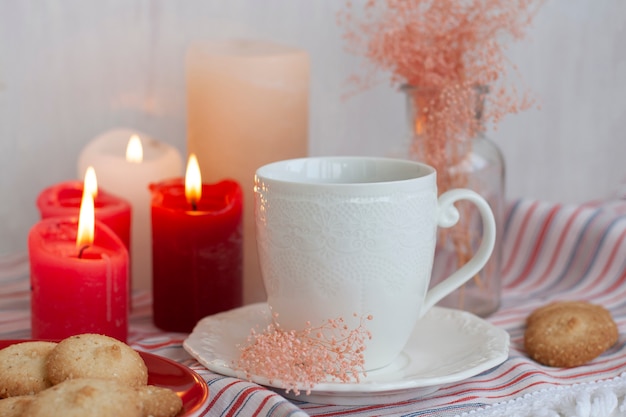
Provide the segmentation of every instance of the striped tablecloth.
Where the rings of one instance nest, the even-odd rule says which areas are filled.
[[[173,359],[192,368],[206,380],[210,388],[210,400],[205,415],[212,416],[423,416],[526,416],[607,416],[626,415],[626,336],[626,201],[607,201],[578,206],[559,205],[536,201],[520,200],[508,204],[506,219],[503,270],[504,289],[502,307],[487,320],[507,330],[512,338],[509,359],[499,366],[467,380],[442,386],[439,390],[425,398],[384,405],[335,406],[289,401],[274,392],[248,382],[211,373],[189,356],[181,346],[187,334],[163,332],[152,326],[150,296],[146,291],[134,294],[129,342],[136,348]],[[570,369],[546,368],[528,359],[523,348],[524,320],[530,311],[552,300],[590,300],[609,308],[620,329],[619,342],[590,364]],[[0,259],[0,339],[30,338],[28,263],[26,255],[17,255]]]

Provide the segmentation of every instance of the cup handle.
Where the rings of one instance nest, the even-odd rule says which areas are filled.
[[[422,315],[444,297],[465,283],[482,269],[489,259],[495,245],[496,233],[496,226],[493,213],[489,205],[484,198],[475,192],[467,189],[453,189],[442,194],[438,200],[439,211],[438,218],[438,226],[446,228],[453,226],[458,222],[460,215],[454,204],[457,200],[468,200],[476,205],[482,218],[483,230],[482,241],[477,251],[471,259],[459,269],[427,292],[421,311]]]

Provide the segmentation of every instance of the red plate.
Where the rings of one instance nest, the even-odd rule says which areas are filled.
[[[146,364],[148,371],[148,383],[152,385],[168,388],[176,392],[183,401],[183,408],[178,415],[180,417],[189,417],[202,410],[208,401],[209,393],[206,383],[196,372],[172,360],[146,352],[138,351]],[[21,339],[19,340],[0,340],[0,349],[16,343],[33,341],[29,339]]]

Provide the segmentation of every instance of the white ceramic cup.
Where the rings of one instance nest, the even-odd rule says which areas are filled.
[[[302,330],[308,321],[314,325],[340,316],[355,328],[360,317],[373,315],[366,325],[373,338],[365,343],[365,370],[372,370],[389,364],[399,355],[411,335],[417,320],[442,298],[474,276],[487,262],[495,242],[495,221],[488,203],[475,192],[465,189],[450,190],[437,198],[436,171],[430,166],[406,160],[369,157],[311,157],[273,162],[256,170],[254,191],[257,245],[261,270],[269,304],[283,330]],[[440,284],[428,291],[435,248],[437,227],[450,227],[458,221],[459,215],[452,203],[465,199],[478,206],[483,222],[483,241],[472,259]]]

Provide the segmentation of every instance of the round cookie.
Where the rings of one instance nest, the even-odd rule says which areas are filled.
[[[549,304],[536,310],[527,318],[524,339],[525,348],[529,356],[536,361],[542,364],[555,367],[575,367],[591,361],[617,342],[618,336],[618,329],[609,311],[601,306],[581,301],[563,301]]]
[[[175,417],[182,408],[182,400],[175,392],[167,388],[150,385],[135,388],[135,392],[142,406],[144,416],[159,417]]]
[[[5,417],[22,417],[24,412],[26,408],[32,401],[36,397],[33,395],[23,395],[19,396],[16,396],[3,399],[0,400],[0,416]]]
[[[52,342],[38,341],[28,341],[11,345],[0,350],[0,398],[34,394],[47,388],[52,385],[47,377],[45,365],[48,356],[57,344]]]
[[[118,340],[107,336],[95,334],[83,334],[64,339],[55,347],[48,357],[46,364],[47,375],[53,385],[69,379],[80,378],[97,378],[114,379],[132,387],[147,385],[148,372],[145,363],[139,354],[129,346]]]
[[[139,417],[143,415],[141,406],[133,390],[118,381],[107,379],[83,378],[77,378],[64,381],[36,395],[30,404],[26,406],[23,416],[27,417]]]

